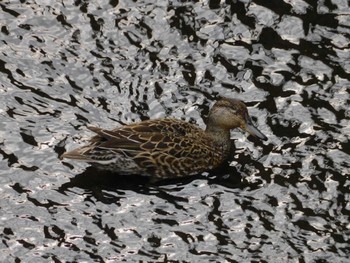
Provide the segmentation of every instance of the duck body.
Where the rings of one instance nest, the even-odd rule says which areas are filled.
[[[231,99],[222,99],[216,103],[210,111],[206,131],[197,126],[178,119],[163,119],[149,120],[123,126],[111,130],[107,130],[95,127],[87,127],[96,134],[87,145],[63,154],[61,157],[85,161],[103,170],[108,170],[123,175],[138,174],[161,178],[172,178],[193,175],[218,167],[228,156],[231,147],[230,130],[237,127],[241,127],[250,133],[262,139],[267,139],[264,135],[254,127],[249,130],[246,125],[251,123],[247,110],[243,102]]]

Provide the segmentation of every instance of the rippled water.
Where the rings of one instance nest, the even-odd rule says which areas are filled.
[[[350,130],[350,10],[348,1],[338,0],[256,1],[135,1],[119,0],[101,1],[6,0],[0,2],[0,153],[2,157],[0,161],[0,262],[335,262],[347,262],[350,254],[349,194],[350,154],[349,140]],[[144,184],[144,178],[127,179],[100,173],[82,163],[62,161],[58,157],[65,151],[83,143],[91,134],[85,127],[90,124],[108,128],[145,119],[170,116],[196,123],[202,127],[209,108],[219,96],[235,97],[245,100],[257,125],[270,139],[266,142],[259,142],[238,131],[231,132],[237,149],[230,159],[230,165],[210,174],[153,185]]]

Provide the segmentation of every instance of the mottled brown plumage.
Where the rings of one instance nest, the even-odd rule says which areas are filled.
[[[158,119],[145,121],[124,126],[111,130],[106,130],[95,127],[87,127],[96,134],[87,145],[63,154],[61,157],[86,161],[104,170],[110,170],[119,174],[139,174],[163,178],[180,177],[200,173],[218,167],[227,157],[230,147],[230,130],[239,127],[259,138],[265,140],[265,136],[253,126],[246,107],[242,101],[224,98],[215,103],[209,113],[206,131],[197,126],[178,119]]]

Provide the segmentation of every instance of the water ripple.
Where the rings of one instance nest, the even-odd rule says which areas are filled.
[[[349,129],[350,125],[349,96],[349,4],[345,1],[198,1],[110,1],[103,3],[96,1],[33,1],[1,1],[0,36],[0,118],[2,125],[0,132],[0,188],[1,246],[0,261],[111,262],[160,261],[185,262],[347,262],[349,253]],[[203,127],[210,107],[219,96],[236,97],[246,101],[253,119],[270,140],[263,145],[238,131],[231,132],[236,146],[228,164],[217,171],[189,178],[149,185],[144,177],[127,178],[99,172],[85,164],[62,161],[58,157],[68,149],[87,140],[92,135],[85,127],[90,124],[108,128],[137,121],[162,117],[181,118]]]

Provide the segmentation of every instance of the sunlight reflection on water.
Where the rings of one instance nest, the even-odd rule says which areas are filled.
[[[121,261],[179,261],[201,262],[218,261],[241,262],[347,262],[349,231],[349,129],[350,125],[349,102],[349,7],[346,1],[300,1],[274,3],[261,1],[217,1],[185,3],[176,1],[138,2],[131,1],[85,2],[32,1],[24,3],[0,2],[2,13],[0,29],[0,118],[2,125],[0,132],[0,183],[1,245],[0,262],[37,260],[106,262]],[[236,97],[245,101],[254,120],[270,140],[266,143],[257,143],[238,130],[232,132],[236,148],[229,161],[231,166],[223,167],[221,172],[155,185],[147,185],[144,178],[121,178],[98,172],[85,164],[59,160],[59,155],[83,142],[92,135],[85,127],[91,125],[110,128],[142,120],[163,117],[181,118],[203,127],[210,107],[219,96]]]

